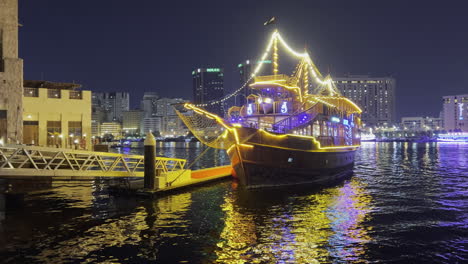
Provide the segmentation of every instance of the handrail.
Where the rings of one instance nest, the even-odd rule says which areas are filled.
[[[324,106],[322,104],[317,102],[317,103],[312,106],[306,110],[296,114],[290,116],[280,121],[279,121],[272,125],[273,129],[274,132],[281,133],[286,133],[290,130],[297,127],[305,124],[314,119],[320,112],[316,108]]]
[[[131,155],[115,153],[97,152],[56,148],[50,148],[19,145],[6,145],[0,147],[0,170],[5,169],[27,169],[49,171],[65,170],[72,171],[86,171],[94,173],[98,176],[103,174],[106,175],[117,172],[122,173],[128,173],[129,177],[134,175],[135,173],[144,171],[144,156],[140,155]],[[156,167],[164,173],[181,170],[185,169],[186,160],[182,159],[162,157],[156,157],[155,161]]]

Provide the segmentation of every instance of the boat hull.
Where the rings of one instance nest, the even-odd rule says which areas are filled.
[[[338,182],[352,174],[354,163],[355,149],[351,149],[327,151],[313,151],[293,150],[270,146],[250,145],[239,145],[228,151],[234,171],[233,173],[238,179],[241,185],[247,188],[259,188],[309,184],[315,186],[326,186]]]

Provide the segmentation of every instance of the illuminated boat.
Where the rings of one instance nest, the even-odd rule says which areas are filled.
[[[437,141],[440,142],[451,142],[468,143],[468,133],[458,132],[454,132],[450,133],[444,134],[439,134],[437,138]]]
[[[262,66],[262,62],[257,66],[250,81],[237,91],[243,90],[248,84],[252,93],[246,97],[247,101],[244,105],[231,107],[225,119],[203,109],[203,107],[219,102],[201,105],[184,104],[185,111],[178,111],[179,116],[198,139],[209,146],[227,150],[234,170],[233,175],[237,177],[242,186],[249,188],[268,187],[303,184],[324,185],[335,182],[351,173],[353,168],[355,151],[360,145],[359,130],[361,109],[346,97],[341,96],[330,77],[323,78],[307,54],[294,52],[283,40],[275,30],[265,53],[260,61],[264,61],[273,47],[273,75],[263,76],[256,76]],[[300,60],[291,76],[278,73],[278,42]],[[233,95],[229,95],[220,101],[224,101]]]

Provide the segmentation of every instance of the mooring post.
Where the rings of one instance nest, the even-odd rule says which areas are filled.
[[[144,188],[154,190],[155,188],[156,166],[156,140],[152,133],[148,132],[146,136],[146,138],[144,142],[144,163],[145,167],[144,174]]]

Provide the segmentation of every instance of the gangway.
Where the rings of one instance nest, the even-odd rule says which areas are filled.
[[[116,153],[98,152],[57,148],[53,148],[19,145],[0,145],[0,178],[26,178],[31,179],[44,177],[61,180],[88,180],[100,177],[118,178],[133,177],[144,177],[144,155],[132,155]],[[183,159],[162,157],[156,157],[155,162],[155,167],[158,172],[157,179],[159,189],[173,189],[179,186],[185,186],[211,180],[231,176],[231,166],[224,166],[195,171],[185,168],[187,160]]]

